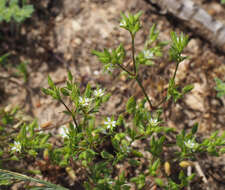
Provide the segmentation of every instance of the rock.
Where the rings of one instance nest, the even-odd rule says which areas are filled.
[[[194,88],[190,93],[185,96],[184,100],[187,105],[192,109],[194,110],[198,110],[204,112],[204,94],[206,94],[206,92],[205,85],[203,85],[199,83],[194,83]]]

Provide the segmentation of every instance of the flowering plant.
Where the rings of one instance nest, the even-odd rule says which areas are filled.
[[[183,56],[182,52],[188,43],[188,38],[185,34],[178,35],[174,32],[171,32],[171,39],[169,53],[171,61],[175,61],[175,69],[173,74],[170,79],[166,95],[159,104],[155,104],[148,95],[143,85],[139,68],[140,65],[152,66],[157,58],[162,55],[163,47],[169,43],[157,40],[159,33],[156,29],[156,25],[153,25],[143,50],[136,55],[135,48],[135,38],[136,34],[141,28],[141,24],[140,19],[141,13],[127,15],[122,14],[121,27],[129,32],[131,36],[132,50],[132,69],[125,67],[123,63],[126,55],[126,51],[122,43],[111,51],[105,49],[103,52],[94,50],[92,53],[97,56],[100,62],[102,62],[104,69],[110,73],[116,68],[120,69],[131,79],[137,82],[138,85],[143,93],[144,98],[139,101],[133,96],[128,99],[124,113],[113,116],[104,116],[100,119],[96,117],[103,104],[110,100],[110,94],[104,89],[98,88],[93,88],[88,84],[84,91],[80,90],[80,86],[74,80],[72,73],[68,71],[68,79],[64,87],[57,87],[49,75],[48,80],[49,88],[43,88],[43,92],[59,102],[65,107],[64,113],[72,117],[72,121],[68,125],[60,128],[61,144],[56,147],[48,143],[49,135],[42,133],[34,133],[35,122],[29,127],[23,125],[18,136],[16,137],[11,149],[15,154],[22,153],[28,153],[36,157],[39,149],[44,149],[43,157],[49,163],[53,163],[65,170],[74,182],[82,172],[83,177],[79,182],[85,190],[109,190],[150,189],[150,187],[160,187],[167,190],[177,190],[189,186],[195,175],[194,173],[186,175],[186,168],[194,167],[194,163],[198,161],[198,155],[204,153],[208,153],[215,156],[225,153],[225,132],[219,136],[217,131],[209,137],[201,141],[197,139],[198,124],[193,125],[191,130],[183,130],[179,132],[174,129],[164,125],[162,118],[162,103],[166,101],[173,101],[174,103],[185,94],[192,90],[193,86],[188,85],[179,89],[175,82],[176,74],[179,66],[187,57]],[[165,156],[165,152],[172,154],[169,158]],[[70,104],[65,104],[67,97],[70,101]],[[36,144],[41,140],[44,144]],[[76,172],[78,167],[80,172]],[[141,149],[137,147],[143,146]]]

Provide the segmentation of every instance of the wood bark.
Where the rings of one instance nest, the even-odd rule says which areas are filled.
[[[190,0],[148,0],[148,2],[155,5],[160,8],[163,12],[166,12],[171,14],[177,18],[183,21],[184,24],[193,31],[200,35],[214,46],[220,50],[220,51],[225,52],[225,25],[208,14],[208,12],[192,1]]]

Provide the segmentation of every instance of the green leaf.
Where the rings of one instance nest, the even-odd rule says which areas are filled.
[[[141,165],[140,164],[141,162],[137,160],[133,159],[130,159],[129,162],[130,165],[133,166],[137,167]]]
[[[136,150],[133,150],[131,151],[133,155],[140,158],[143,157],[143,154],[140,152]]]
[[[153,24],[151,28],[150,29],[149,35],[149,39],[148,43],[150,44],[157,40],[159,33],[160,32],[156,31],[156,24]]]
[[[156,172],[158,168],[160,165],[160,159],[157,159],[152,165],[150,162],[149,169],[149,174],[152,176],[156,176]]]
[[[68,78],[71,83],[73,79],[73,78],[72,74],[69,70],[68,73]]]
[[[188,36],[185,36],[182,32],[179,37],[175,32],[172,31],[171,34],[172,43],[170,48],[169,51],[170,56],[171,60],[178,62],[184,61],[183,60],[187,57],[184,57],[180,54],[182,53],[184,48],[187,46],[188,42]]]
[[[28,78],[27,64],[29,63],[24,62],[22,64],[21,62],[17,68],[24,78],[24,81],[27,82]]]
[[[164,183],[162,179],[158,178],[156,178],[154,179],[156,184],[161,187],[164,187]]]
[[[225,82],[224,82],[217,78],[213,79],[215,80],[216,84],[215,90],[217,91],[217,97],[221,97],[225,95]]]
[[[114,158],[115,157],[111,154],[105,151],[102,151],[101,154],[102,158],[110,160],[113,160]]]
[[[48,76],[48,84],[51,89],[54,89],[55,87],[55,85],[50,76]]]
[[[63,95],[65,96],[69,96],[70,94],[66,88],[61,88],[60,90]]]
[[[128,12],[128,16],[124,15],[126,14],[121,13],[121,16],[122,18],[120,22],[120,27],[125,29],[129,31],[134,38],[135,35],[140,29],[141,28],[140,19],[139,19],[142,14],[142,12],[139,12],[134,15],[133,15],[129,13]]]
[[[134,114],[136,109],[136,101],[134,97],[133,96],[129,98],[126,105],[126,111],[131,114],[131,113]]]
[[[136,184],[138,189],[142,189],[145,185],[145,176],[142,174],[141,174],[136,177],[131,178],[131,180],[130,181],[135,183]]]
[[[0,64],[5,64],[5,62],[7,59],[11,54],[9,53],[7,53],[1,56],[0,57]]]
[[[95,50],[92,51],[92,54],[96,55],[100,61],[101,62],[104,64],[110,63],[111,61],[111,56],[108,50],[106,49],[104,49],[104,52],[100,52]]]
[[[195,123],[193,127],[192,128],[192,133],[193,135],[197,132],[198,128],[198,123]]]
[[[186,85],[182,90],[182,94],[184,94],[191,91],[194,87],[194,85]]]

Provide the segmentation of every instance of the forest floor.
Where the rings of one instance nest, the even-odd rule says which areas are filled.
[[[40,126],[48,125],[59,125],[69,118],[62,113],[63,108],[59,103],[42,94],[41,87],[47,87],[47,75],[51,76],[54,82],[60,85],[65,82],[68,68],[83,88],[89,82],[93,87],[98,84],[112,94],[110,100],[101,110],[101,115],[117,115],[124,112],[127,99],[134,94],[136,98],[143,98],[141,90],[134,82],[119,74],[119,70],[115,70],[111,75],[102,72],[103,68],[101,64],[91,53],[92,49],[102,50],[106,48],[115,48],[121,43],[125,44],[125,49],[131,51],[131,40],[128,33],[119,27],[120,12],[134,12],[143,11],[142,20],[142,30],[138,33],[135,43],[137,52],[143,47],[151,26],[156,23],[162,40],[170,40],[170,31],[183,32],[189,36],[190,40],[184,54],[190,57],[181,64],[177,73],[176,83],[182,86],[193,83],[194,89],[181,100],[176,103],[170,103],[163,105],[164,109],[163,117],[166,125],[179,129],[190,129],[194,123],[199,122],[199,137],[206,137],[213,131],[217,130],[221,132],[225,130],[225,98],[216,98],[215,83],[214,78],[224,79],[225,67],[225,55],[214,48],[209,43],[193,32],[182,26],[182,22],[158,13],[144,0],[74,0],[54,1],[47,0],[42,2],[34,1],[35,12],[31,18],[21,25],[19,33],[11,30],[6,23],[1,24],[0,54],[10,52],[9,62],[16,64],[23,62],[28,62],[29,78],[26,83],[16,79],[16,84],[9,81],[1,81],[1,87],[0,102],[1,106],[12,105],[18,105],[24,109],[27,114],[33,118],[37,118]],[[168,53],[166,53],[154,66],[141,68],[144,86],[153,102],[157,104],[165,94],[169,79],[175,68],[175,64],[168,61]],[[219,190],[225,189],[225,155],[219,158],[205,157],[199,159],[199,163],[202,167],[203,171],[211,185],[212,189]],[[196,1],[214,17],[225,23],[225,8],[217,1]],[[0,70],[0,75],[8,77],[14,68],[10,70]],[[127,59],[125,65],[130,65],[132,59]]]

